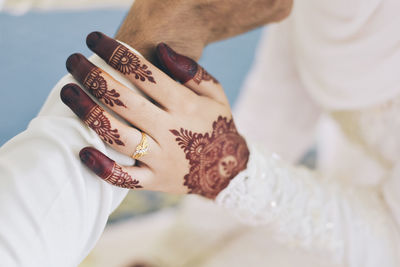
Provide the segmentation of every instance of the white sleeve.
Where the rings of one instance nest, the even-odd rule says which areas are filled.
[[[120,203],[126,195],[127,190],[112,186],[98,178],[79,161],[79,151],[86,146],[95,147],[121,164],[134,164],[132,159],[107,148],[98,136],[75,116],[71,110],[61,102],[59,94],[63,85],[74,81],[71,75],[67,75],[55,86],[38,116],[31,121],[27,129],[0,148],[0,265],[9,267],[20,266],[40,267],[49,266],[71,267],[76,266],[82,261],[93,247],[103,231],[109,215]],[[108,72],[114,77],[129,86],[125,79],[96,56],[92,56],[91,61]]]
[[[390,212],[382,198],[379,191],[351,187],[331,180],[325,180],[317,173],[301,167],[295,167],[282,161],[277,155],[260,152],[256,147],[251,147],[251,154],[247,169],[234,178],[226,189],[219,194],[216,201],[238,216],[240,220],[252,225],[267,225],[275,237],[286,244],[308,250],[314,254],[324,255],[333,262],[352,267],[371,267],[382,266],[391,267],[400,266],[400,242],[398,230]]]
[[[297,162],[313,144],[315,135],[315,129],[321,110],[308,94],[299,77],[293,55],[295,51],[291,41],[292,30],[290,21],[286,20],[277,24],[270,25],[264,33],[255,57],[255,63],[250,71],[234,109],[234,116],[236,125],[246,137],[275,152],[289,162]]]

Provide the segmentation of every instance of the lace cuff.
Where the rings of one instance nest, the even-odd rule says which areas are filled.
[[[237,175],[223,191],[216,198],[217,203],[227,208],[242,221],[251,225],[264,225],[270,228],[273,236],[282,242],[292,247],[299,247],[327,257],[335,263],[342,263],[346,254],[358,253],[357,258],[361,260],[362,256],[359,250],[366,249],[376,249],[379,242],[386,243],[390,238],[390,231],[385,230],[392,224],[387,221],[388,216],[376,192],[342,185],[334,181],[321,179],[317,173],[302,167],[292,166],[284,162],[275,154],[263,154],[254,146],[250,148],[251,153],[247,169]],[[353,251],[346,251],[349,243],[358,243],[358,248]],[[376,257],[380,253],[375,252]],[[375,242],[372,246],[370,242]]]

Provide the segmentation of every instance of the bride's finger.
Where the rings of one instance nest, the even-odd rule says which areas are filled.
[[[167,115],[164,111],[152,103],[144,97],[128,88],[117,81],[104,71],[96,66],[80,54],[72,54],[67,60],[66,65],[68,70],[73,76],[79,82],[94,96],[101,101],[111,109],[136,127],[146,132],[154,138],[156,133],[162,129],[158,129],[158,124],[154,124],[154,120],[159,121],[163,121],[163,117]]]
[[[116,119],[97,104],[78,86],[74,84],[66,84],[61,91],[61,98],[64,103],[71,108],[74,113],[98,134],[100,138],[116,150],[126,155],[131,156],[135,153],[137,147],[140,143],[142,139],[142,135],[141,132],[134,128],[129,127]],[[159,148],[156,142],[150,137],[148,137],[149,152],[158,154]],[[139,159],[149,165],[151,158],[148,153]]]
[[[190,97],[193,93],[188,91],[184,86],[179,85],[164,73],[141,56],[136,54],[115,40],[99,32],[93,32],[87,36],[87,44],[89,48],[103,59],[112,67],[120,72],[132,82],[136,86],[151,98],[167,109],[177,106],[181,101]]]
[[[198,94],[200,95],[209,97],[227,105],[228,101],[222,87],[218,81],[213,77],[202,67],[195,61],[185,56],[178,54],[165,43],[160,43],[157,47],[157,55],[159,60],[171,77],[178,80]]]
[[[124,167],[118,164],[114,161],[109,158],[99,151],[94,148],[86,147],[80,151],[79,155],[81,160],[84,164],[101,178],[105,181],[113,185],[129,189],[151,189],[151,181],[154,180],[152,171],[148,168],[144,166],[140,167],[135,166],[129,167]]]

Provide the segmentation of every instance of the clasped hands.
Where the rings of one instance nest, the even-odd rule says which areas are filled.
[[[93,64],[80,54],[72,54],[67,61],[67,69],[80,84],[66,84],[61,91],[61,99],[77,116],[98,134],[100,138],[114,149],[128,156],[134,156],[137,151],[138,146],[146,142],[147,150],[138,157],[134,166],[121,166],[94,148],[90,147],[83,148],[79,155],[83,163],[101,178],[114,185],[132,189],[141,189],[174,193],[195,193],[211,199],[215,198],[239,172],[246,168],[249,152],[245,140],[238,132],[233,121],[230,106],[222,87],[217,81],[192,59],[174,52],[167,44],[161,43],[156,48],[160,69],[142,57],[110,37],[98,32],[93,32],[87,36],[87,46],[108,64],[121,73],[146,96],[139,94],[120,83],[103,70]],[[125,122],[120,121],[92,100],[86,91],[103,103],[105,107],[121,117]]]

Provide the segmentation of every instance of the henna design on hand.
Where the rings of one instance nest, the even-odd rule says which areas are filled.
[[[144,188],[140,185],[138,180],[132,178],[128,173],[123,171],[122,167],[112,160],[97,150],[90,147],[86,147],[80,151],[79,156],[83,163],[100,177],[109,183],[118,186],[125,188],[135,189],[140,188]]]
[[[120,136],[117,129],[111,129],[111,124],[108,118],[104,114],[104,110],[91,99],[78,85],[72,83],[64,86],[61,91],[60,95],[62,100],[66,105],[70,107],[73,112],[90,127],[99,135],[102,139],[111,144],[115,143],[119,145],[124,146],[125,144],[120,140]]]
[[[113,185],[118,186],[124,188],[133,189],[142,188],[142,186],[140,185],[138,180],[132,178],[128,173],[123,171],[121,167],[118,164],[114,163],[114,166],[112,170],[110,175],[103,179]]]
[[[126,145],[119,139],[121,137],[120,136],[117,129],[111,129],[111,124],[108,118],[104,115],[104,111],[100,106],[96,105],[88,114],[84,121],[87,125],[95,131],[104,141],[109,143],[110,144],[116,143],[117,144],[122,146]]]
[[[157,47],[157,53],[159,60],[163,66],[167,71],[171,77],[178,80],[182,83],[186,83],[192,79],[195,83],[199,84],[203,81],[211,81],[215,83],[219,82],[213,77],[203,68],[195,61],[188,57],[181,55],[177,53],[165,43],[160,43]]]
[[[117,106],[126,107],[124,103],[119,99],[120,95],[115,89],[109,90],[107,82],[105,78],[101,76],[102,70],[100,69],[84,57],[83,55],[77,53],[72,55],[67,59],[66,64],[68,71],[81,83],[88,89],[90,93],[100,100],[103,100],[105,104],[112,106],[117,105]]]
[[[101,70],[95,67],[89,72],[87,76],[83,82],[83,84],[90,92],[93,95],[98,99],[104,101],[104,103],[113,107],[115,103],[115,105],[122,106],[126,108],[125,104],[119,99],[120,95],[115,89],[108,90],[107,82],[101,75]]]
[[[91,32],[87,37],[86,42],[88,46],[91,50],[97,54],[104,60],[109,63],[110,66],[124,74],[134,74],[135,79],[138,79],[144,82],[147,78],[147,80],[152,83],[156,83],[154,78],[152,72],[147,65],[142,63],[139,57],[123,45],[111,38],[100,32]]]
[[[216,84],[220,83],[202,67],[200,66],[198,66],[198,70],[192,80],[198,84],[199,84],[203,81],[211,81],[215,83]]]
[[[133,73],[135,75],[135,79],[139,79],[143,81],[147,80],[153,83],[157,83],[152,76],[152,72],[149,70],[147,65],[141,63],[140,58],[130,51],[123,45],[119,45],[114,52],[109,61],[109,65],[116,69],[125,75]]]
[[[213,122],[213,129],[211,134],[207,133],[203,134],[194,132],[181,128],[180,131],[176,130],[170,130],[172,134],[176,136],[176,140],[178,144],[183,150],[189,162],[190,168],[189,173],[184,176],[184,185],[189,188],[189,193],[195,193],[213,199],[228,185],[231,179],[235,177],[238,173],[246,168],[247,163],[249,156],[249,152],[244,138],[238,133],[234,124],[233,119],[228,120],[226,117],[219,116],[217,120]]]

